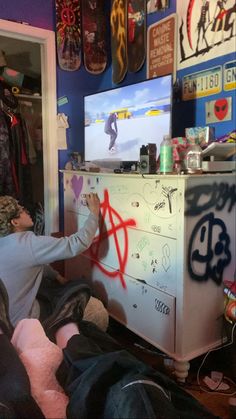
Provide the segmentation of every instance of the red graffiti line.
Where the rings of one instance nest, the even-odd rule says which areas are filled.
[[[127,227],[132,227],[136,226],[135,220],[131,219],[124,221],[115,209],[111,207],[109,200],[109,195],[107,190],[104,190],[104,201],[100,204],[102,218],[101,216],[100,232],[99,235],[95,237],[93,244],[90,248],[90,255],[94,264],[107,276],[114,279],[118,276],[124,289],[125,289],[126,285],[123,274],[125,271],[128,255],[128,234]],[[98,259],[99,249],[101,244],[103,240],[107,240],[109,236],[113,237],[116,249],[119,266],[119,270],[111,272],[105,269],[104,265],[100,264]],[[117,235],[117,231],[123,228],[124,236],[124,243],[119,243]],[[106,230],[105,225],[105,221],[106,215],[110,221],[111,227],[109,230]],[[123,249],[123,257],[122,253],[121,248]]]

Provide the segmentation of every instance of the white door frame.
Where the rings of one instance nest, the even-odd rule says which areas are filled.
[[[48,234],[58,231],[59,209],[58,176],[58,160],[57,133],[57,118],[56,75],[55,33],[51,31],[13,22],[7,21],[0,19],[0,35],[13,38],[40,44],[41,56],[41,72],[42,94],[42,115],[43,137],[43,151],[44,173],[44,198],[45,220],[45,233]]]

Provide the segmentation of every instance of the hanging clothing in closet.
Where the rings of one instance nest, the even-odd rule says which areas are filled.
[[[0,195],[10,195],[15,197],[16,193],[14,185],[13,176],[10,158],[9,136],[8,127],[5,118],[5,116],[2,110],[0,110]]]
[[[21,204],[25,206],[31,210],[33,208],[31,170],[30,171],[29,148],[28,135],[26,125],[21,115],[17,111],[17,100],[11,92],[10,87],[4,82],[0,80],[0,99],[1,103],[0,116],[0,172],[1,176],[0,181],[0,194],[3,195],[8,194],[17,198]]]

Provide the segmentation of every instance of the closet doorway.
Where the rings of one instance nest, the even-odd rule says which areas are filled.
[[[48,234],[58,231],[58,213],[59,209],[58,178],[58,161],[56,113],[57,112],[56,99],[56,65],[55,36],[54,32],[17,23],[6,21],[0,19],[0,50],[6,50],[7,41],[9,40],[9,50],[4,52],[8,54],[14,42],[17,47],[16,57],[20,57],[20,52],[24,53],[21,59],[16,62],[14,66],[10,59],[9,66],[15,70],[23,73],[27,71],[27,75],[30,79],[30,71],[34,79],[34,75],[38,74],[40,82],[40,91],[37,93],[37,86],[32,96],[20,95],[19,100],[22,112],[27,114],[30,109],[30,102],[32,106],[31,112],[35,112],[34,118],[38,116],[41,120],[41,127],[38,119],[38,127],[34,127],[36,134],[38,128],[38,147],[40,152],[40,141],[42,141],[41,147],[42,157],[42,164],[34,174],[33,179],[33,186],[36,200],[43,194],[44,215],[45,223],[45,233]],[[27,63],[31,68],[26,69]],[[38,184],[42,181],[42,185]]]

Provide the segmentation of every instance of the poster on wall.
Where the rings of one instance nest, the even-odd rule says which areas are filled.
[[[173,74],[173,80],[175,80],[176,70],[176,41],[177,15],[173,14],[166,18],[149,26],[147,34],[147,78],[151,78],[168,74]]]
[[[162,11],[168,8],[169,6],[169,0],[147,0],[147,13],[153,13],[158,11]]]
[[[235,52],[236,34],[236,5],[235,0],[182,0],[177,2],[178,26],[178,70],[207,61],[211,59]]]

